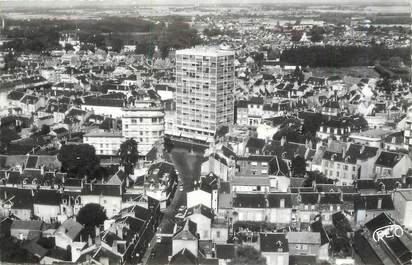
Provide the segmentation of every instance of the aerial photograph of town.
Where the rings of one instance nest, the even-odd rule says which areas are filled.
[[[9,0],[0,0],[0,264],[99,265],[412,265],[412,12],[410,0]]]

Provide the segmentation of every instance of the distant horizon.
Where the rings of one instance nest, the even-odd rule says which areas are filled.
[[[133,5],[144,6],[168,6],[166,5],[175,6],[190,6],[197,2],[202,6],[213,5],[244,5],[253,4],[276,5],[291,5],[302,4],[325,5],[351,5],[362,6],[375,5],[386,6],[401,5],[410,6],[411,2],[408,0],[398,0],[389,2],[386,0],[366,0],[359,3],[359,0],[317,0],[313,1],[309,0],[202,0],[204,1],[198,0],[0,0],[0,5],[3,7],[41,7],[46,6],[55,8],[61,6],[85,6],[98,3],[102,4],[104,6],[116,6],[114,5],[123,6]]]

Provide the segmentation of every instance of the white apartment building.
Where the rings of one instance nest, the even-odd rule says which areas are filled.
[[[125,139],[130,139],[132,138],[138,142],[138,149],[141,155],[145,155],[151,150],[155,143],[161,140],[164,136],[165,124],[165,115],[164,108],[161,103],[160,98],[154,91],[153,95],[145,95],[140,98],[135,100],[130,106],[123,108],[122,123],[122,133]]]
[[[120,132],[111,132],[99,131],[96,131],[85,134],[83,138],[83,143],[91,145],[96,149],[96,155],[106,155],[113,156],[117,155],[120,148],[120,145],[123,140],[123,137]]]
[[[120,148],[121,143],[128,139],[133,138],[138,144],[138,150],[140,155],[144,156],[152,149],[156,142],[160,141],[163,137],[165,128],[164,108],[162,105],[160,98],[154,90],[140,90],[135,98],[124,107],[122,109],[122,132],[108,132],[100,130],[90,132],[84,135],[83,142],[94,146],[97,155],[117,155]],[[110,108],[105,112],[110,114]]]
[[[185,137],[208,141],[212,141],[216,130],[220,126],[233,124],[234,120],[234,97],[233,97],[235,77],[234,59],[235,55],[234,51],[226,50],[215,47],[197,47],[189,49],[179,50],[176,53],[176,134]]]

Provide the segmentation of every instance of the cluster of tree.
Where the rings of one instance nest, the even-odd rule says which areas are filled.
[[[311,41],[314,42],[318,42],[323,41],[325,32],[324,28],[316,26],[314,26],[310,31]]]
[[[359,46],[312,46],[310,47],[295,47],[284,50],[280,57],[280,61],[285,63],[315,67],[340,67],[363,66],[369,66],[374,64],[381,59],[388,59],[395,56],[399,57],[408,64],[410,64],[410,48],[396,48],[390,49],[383,46],[357,47]]]
[[[253,247],[251,246],[246,245],[242,245],[237,247],[235,251],[235,258],[228,263],[230,265],[266,265],[266,257],[262,256],[260,252]]]
[[[206,36],[211,37],[221,35],[223,34],[223,30],[222,32],[219,28],[214,27],[212,28],[206,28],[203,30],[203,34]]]
[[[84,230],[83,234],[86,235],[86,239],[89,236],[94,237],[95,235],[95,227],[98,227],[102,225],[107,218],[105,208],[99,204],[91,203],[89,203],[82,207],[79,211],[77,216],[77,220],[80,224],[84,225]]]
[[[190,27],[188,23],[181,18],[176,18],[166,27],[158,27],[152,31],[151,35],[146,36],[140,40],[136,46],[136,54],[144,54],[150,58],[155,57],[155,49],[157,45],[160,53],[159,55],[164,59],[168,54],[170,49],[179,49],[191,47],[200,44],[201,40],[198,35],[196,29]]]
[[[132,174],[134,170],[133,170],[139,158],[138,148],[138,144],[133,138],[125,141],[120,145],[119,156],[120,156],[121,164],[124,168],[126,174]]]
[[[321,172],[316,170],[317,171],[307,171],[307,175],[304,182],[303,183],[303,187],[312,187],[313,182],[315,181],[317,185],[318,184],[333,184],[334,182],[333,180],[328,178]]]
[[[63,145],[59,151],[58,158],[62,165],[60,169],[64,172],[67,172],[69,177],[78,178],[88,177],[90,179],[99,179],[108,176],[102,175],[106,172],[100,166],[100,160],[96,155],[94,147],[90,145],[86,144],[66,144],[68,145]]]
[[[191,47],[200,44],[201,42],[196,29],[189,27],[191,26],[182,19],[176,19],[170,23],[167,28],[159,32],[157,36],[156,35],[158,45],[161,55],[163,58],[167,56],[169,51],[171,48],[175,49],[179,49]]]
[[[6,127],[1,127],[0,130],[0,153],[4,153],[8,151],[7,150],[11,142],[12,141],[20,138],[16,130],[17,129],[13,129]]]
[[[137,46],[137,53],[141,53],[152,56],[156,45],[160,48],[162,57],[167,56],[169,49],[172,48],[179,49],[193,46],[200,43],[196,30],[190,27],[183,17],[172,17],[168,27],[165,23],[154,23],[150,21],[139,18],[125,17],[107,17],[100,20],[55,20],[45,19],[23,20],[12,20],[7,24],[15,26],[6,29],[5,34],[14,40],[5,44],[4,49],[12,48],[16,51],[21,52],[36,52],[49,51],[53,49],[59,48],[59,38],[61,32],[68,32],[77,31],[79,39],[82,44],[81,49],[94,51],[96,47],[100,49],[107,50],[107,46],[111,45],[114,51],[120,51],[128,34],[133,34],[137,32],[151,33],[148,37],[143,39]],[[66,49],[71,50],[70,46]]]
[[[333,215],[332,219],[334,227],[328,234],[331,239],[330,246],[333,256],[344,258],[352,255],[352,249],[351,242],[349,237],[349,233],[353,231],[350,224],[348,220],[343,213],[338,212]]]

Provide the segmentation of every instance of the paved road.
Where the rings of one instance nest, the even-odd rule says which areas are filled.
[[[174,218],[178,208],[182,205],[186,205],[187,199],[187,192],[193,190],[194,180],[196,180],[200,177],[201,164],[203,160],[203,156],[202,153],[196,152],[190,152],[185,149],[181,148],[174,148],[171,153],[166,155],[166,160],[174,164],[175,168],[179,173],[184,187],[184,191],[180,191],[178,187],[172,202],[164,212],[164,215],[161,223],[159,226],[159,232],[168,230],[173,229],[175,223]],[[146,252],[142,260],[142,264],[146,264],[148,262],[149,256],[153,248],[156,243],[156,235],[152,240],[149,247]]]
[[[164,213],[165,213],[164,218],[160,227],[162,227],[165,225],[174,225],[173,219],[176,212],[179,207],[186,204],[187,200],[187,192],[193,190],[194,180],[198,179],[200,175],[201,164],[203,159],[203,155],[199,153],[191,153],[184,149],[176,148],[168,155],[167,160],[173,163],[176,169],[179,172],[184,188],[183,192],[178,189],[172,202],[169,206]]]

